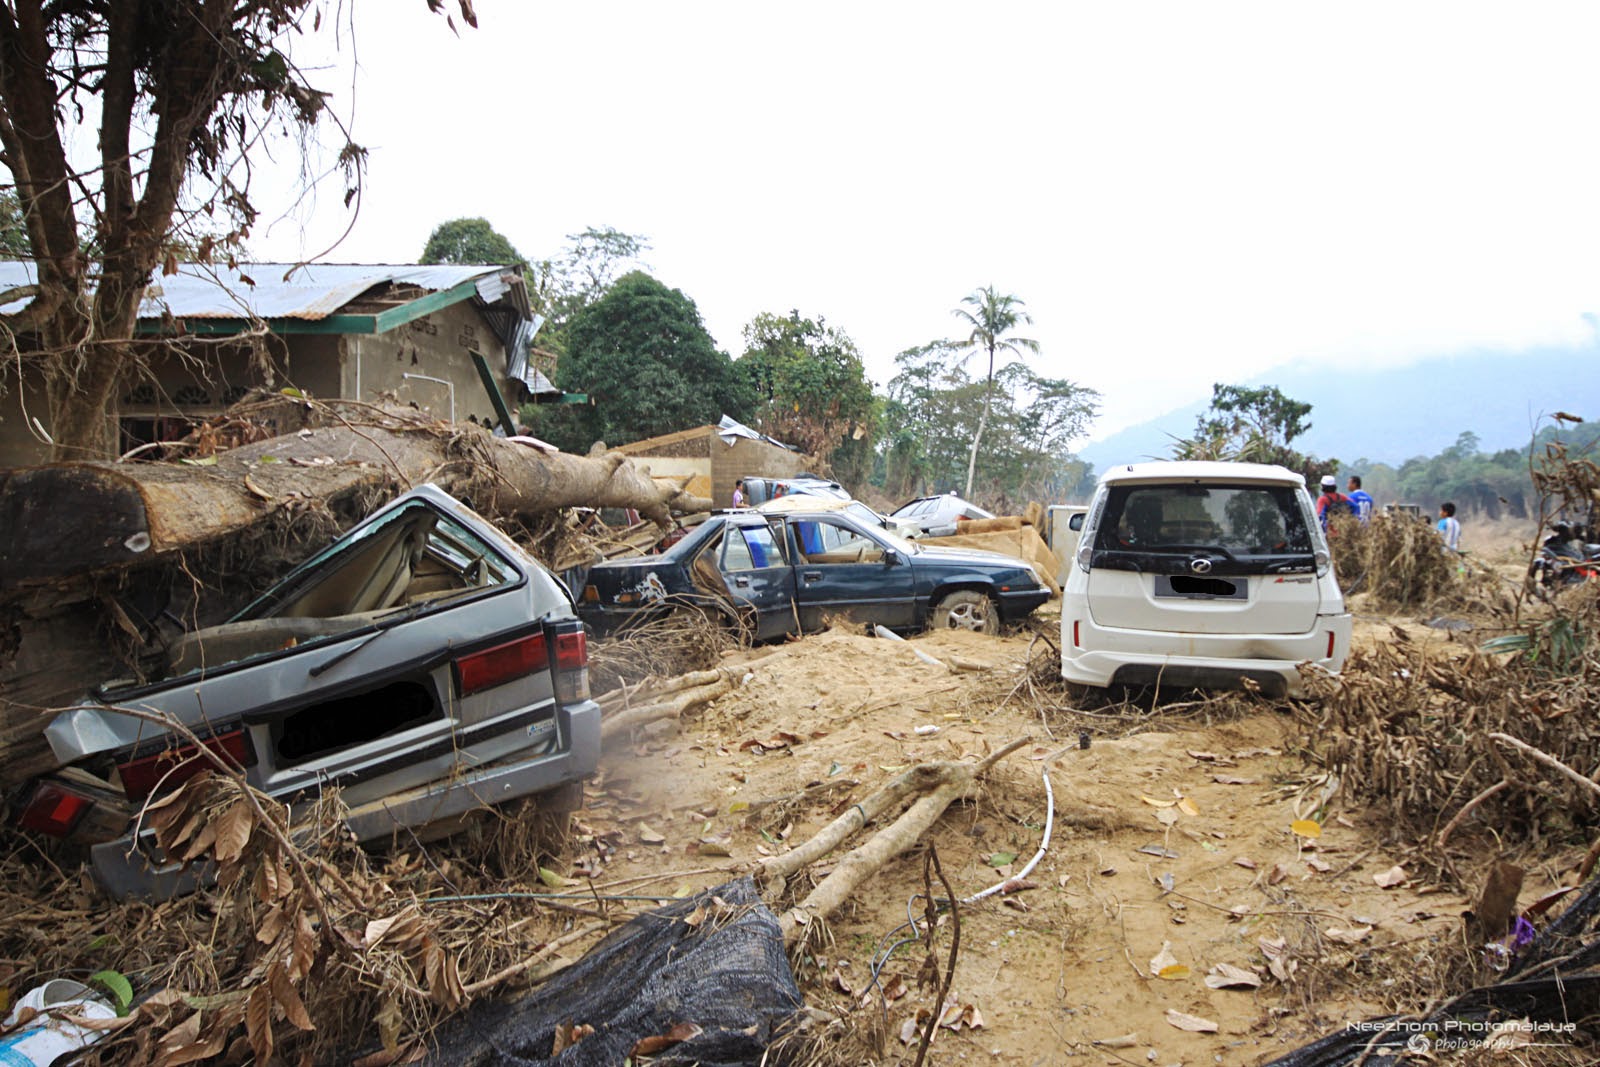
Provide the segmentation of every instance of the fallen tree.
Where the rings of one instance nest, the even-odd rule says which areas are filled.
[[[618,453],[581,457],[496,437],[475,426],[437,422],[413,410],[302,401],[295,405],[311,423],[293,432],[184,463],[77,462],[0,472],[0,786],[13,786],[56,766],[41,733],[51,711],[125,669],[122,652],[143,642],[161,614],[193,625],[219,620],[261,590],[255,579],[274,576],[400,491],[431,481],[494,517],[532,523],[569,506],[632,508],[664,530],[675,512],[708,511],[712,502],[686,494],[675,482],[651,478],[648,468]]]
[[[496,437],[477,427],[439,422],[409,409],[327,404],[324,425],[237,448],[205,460],[175,463],[75,462],[16,470],[0,476],[0,590],[141,564],[240,534],[278,512],[334,505],[362,492],[404,490],[431,481],[492,515],[534,515],[572,506],[628,508],[666,529],[673,514],[709,510],[712,502],[688,494],[672,481],[652,479],[648,468],[619,453],[582,457]]]

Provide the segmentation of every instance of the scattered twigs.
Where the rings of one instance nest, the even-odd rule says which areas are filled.
[[[924,764],[909,768],[848,809],[806,842],[791,851],[764,861],[761,866],[763,876],[768,882],[786,879],[833,850],[851,835],[910,794],[932,786],[949,767],[969,768],[972,775],[980,775],[996,762],[1028,742],[1029,738],[1019,738],[976,764],[942,763]]]
[[[936,848],[930,843],[925,857],[924,876],[927,932],[930,958],[936,960],[933,951],[933,936],[937,927],[938,903],[933,891],[931,871],[936,872],[944,891],[944,899],[949,901],[952,936],[946,967],[935,998],[933,1009],[921,1035],[914,1067],[921,1067],[935,1031],[943,1014],[945,1001],[952,985],[960,943],[960,926],[959,907],[953,890],[938,859]]]
[[[607,922],[599,921],[587,924],[549,942],[525,958],[482,979],[464,986],[463,991],[469,998],[534,969],[541,962],[572,943],[579,941],[607,927]]]
[[[1048,772],[1044,771],[1042,775],[1046,793],[1046,817],[1041,842],[1037,851],[1020,872],[988,888],[962,899],[961,903],[970,904],[1015,886],[1028,877],[1047,852],[1051,839],[1054,820],[1054,792]]]
[[[1595,795],[1600,795],[1600,785],[1569,767],[1554,757],[1518,739],[1500,732],[1491,732],[1486,735],[1491,739],[1514,748],[1547,767],[1562,774]]]
[[[1438,852],[1443,852],[1452,833],[1469,814],[1485,801],[1509,787],[1511,782],[1503,777],[1499,782],[1485,789],[1469,800],[1442,829],[1436,838],[1435,847]]]

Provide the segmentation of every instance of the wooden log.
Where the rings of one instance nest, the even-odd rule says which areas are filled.
[[[1025,523],[1021,516],[1001,516],[997,518],[964,520],[957,523],[957,535],[965,535],[1019,530]]]
[[[221,454],[207,467],[175,463],[73,463],[18,470],[0,482],[0,590],[125,567],[208,543],[244,531],[275,510],[336,501],[355,491],[393,485],[402,490],[429,481],[502,514],[534,514],[571,506],[632,508],[664,529],[675,512],[708,511],[712,502],[686,494],[669,480],[654,480],[646,466],[617,452],[594,457],[549,452],[494,437],[478,427],[435,422],[414,412],[372,409],[378,412],[362,425],[349,421],[255,443]]]

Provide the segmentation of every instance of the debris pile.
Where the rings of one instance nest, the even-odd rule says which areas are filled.
[[[1336,573],[1345,594],[1367,593],[1372,607],[1383,609],[1417,609],[1435,604],[1459,591],[1458,556],[1445,549],[1438,535],[1428,523],[1399,511],[1374,515],[1365,524],[1351,517],[1335,516],[1331,522],[1330,541]]]

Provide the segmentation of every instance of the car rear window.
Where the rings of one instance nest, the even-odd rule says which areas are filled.
[[[1099,525],[1095,548],[1108,551],[1179,552],[1218,550],[1237,556],[1303,555],[1313,552],[1312,540],[1293,486],[1249,486],[1189,483],[1176,485],[1130,485],[1113,487],[1108,494],[1104,516]]]

